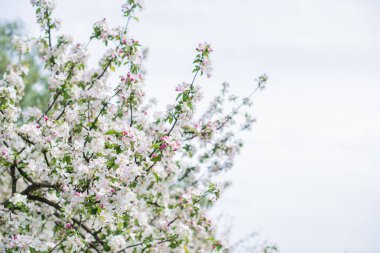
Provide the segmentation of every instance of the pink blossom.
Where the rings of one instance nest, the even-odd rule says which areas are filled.
[[[169,140],[169,136],[165,135],[166,136],[163,136],[159,139],[164,142],[168,142]]]
[[[7,156],[8,154],[8,150],[5,148],[2,149],[2,154],[3,156]]]
[[[178,141],[174,141],[171,145],[171,146],[173,150],[174,151],[176,151],[180,146],[181,148],[181,143]]]

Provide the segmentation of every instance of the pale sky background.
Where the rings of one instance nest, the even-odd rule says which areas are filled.
[[[233,239],[238,239],[253,231],[260,231],[264,237],[278,244],[282,253],[380,253],[380,15],[380,0],[265,0],[146,0],[146,10],[140,14],[141,22],[131,24],[131,31],[138,40],[150,50],[146,66],[148,71],[146,88],[148,95],[155,96],[162,102],[174,97],[173,87],[181,81],[190,79],[195,46],[199,42],[208,41],[214,46],[214,77],[209,80],[201,78],[199,82],[204,88],[206,97],[211,97],[222,81],[228,81],[237,94],[243,95],[252,90],[254,77],[266,72],[270,77],[267,89],[256,97],[254,111],[258,121],[252,132],[244,136],[246,145],[233,170],[226,177],[234,183],[217,205],[212,215],[222,212],[234,218]],[[115,24],[124,22],[119,11],[122,1],[91,0],[57,0],[57,14],[63,21],[62,31],[72,34],[79,42],[86,42],[92,24],[104,17]],[[0,0],[0,18],[11,20],[18,19],[23,20],[29,33],[36,35],[39,31],[34,22],[34,12],[27,0]]]

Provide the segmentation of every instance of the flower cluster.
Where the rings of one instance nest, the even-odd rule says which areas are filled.
[[[28,53],[30,49],[29,50],[29,45],[26,39],[24,38],[20,38],[19,36],[15,35],[14,35],[12,39],[12,43],[14,47],[21,55],[24,54]]]
[[[212,67],[212,63],[209,56],[213,51],[213,50],[209,44],[207,43],[203,43],[205,44],[199,44],[199,45],[196,49],[196,50],[198,53],[194,62],[196,64],[197,64],[194,69],[194,72],[196,72],[200,70],[201,74],[206,73],[207,77],[211,77]]]
[[[32,107],[21,112],[20,101],[23,95],[26,69],[17,63],[11,63],[0,83],[0,252],[200,252],[223,251],[224,243],[217,239],[213,223],[207,217],[207,211],[219,197],[224,187],[213,182],[217,174],[231,167],[242,145],[236,134],[245,127],[235,127],[238,123],[242,126],[252,122],[252,117],[244,116],[244,109],[250,106],[250,95],[241,101],[234,99],[232,104],[237,106],[228,113],[223,113],[224,104],[229,102],[226,85],[200,119],[195,118],[195,111],[202,98],[201,88],[195,84],[196,76],[204,74],[211,76],[210,45],[206,43],[198,46],[194,64],[194,76],[191,82],[184,82],[176,88],[177,98],[164,112],[152,112],[153,104],[145,98],[144,86],[143,51],[139,42],[131,37],[128,30],[129,21],[135,19],[135,12],[143,7],[142,1],[127,0],[122,9],[127,25],[122,28],[110,28],[105,20],[95,23],[90,41],[87,45],[75,43],[68,35],[52,36],[51,30],[59,28],[58,22],[52,16],[55,5],[53,0],[33,0],[32,4],[36,10],[37,21],[44,33],[40,38],[31,40],[34,44],[49,76],[51,95],[49,106],[43,111]],[[87,62],[87,49],[93,39],[101,40],[107,48],[96,69],[89,68]],[[28,57],[28,47],[16,37],[14,42],[22,57]],[[117,69],[123,74],[116,83],[111,80],[111,75]],[[259,78],[259,85],[263,86],[267,78]]]

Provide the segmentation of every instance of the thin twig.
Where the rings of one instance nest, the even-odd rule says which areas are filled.
[[[17,181],[16,174],[16,166],[14,163],[10,168],[10,172],[12,183],[12,194],[13,196],[16,192]]]

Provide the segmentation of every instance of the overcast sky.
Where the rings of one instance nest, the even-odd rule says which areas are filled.
[[[266,90],[256,97],[254,111],[258,121],[252,132],[244,136],[246,145],[234,168],[227,176],[233,183],[212,214],[224,213],[234,217],[233,238],[237,239],[253,231],[261,231],[264,237],[276,242],[283,253],[380,253],[380,18],[380,0],[265,0],[147,0],[144,12],[140,14],[141,22],[131,25],[131,31],[150,51],[147,63],[147,93],[163,102],[174,95],[173,88],[177,83],[191,79],[191,66],[195,47],[198,42],[208,41],[214,46],[214,75],[211,80],[199,79],[207,97],[211,97],[222,81],[228,81],[235,92],[242,95],[252,90],[254,77],[262,73],[267,73],[270,79]],[[62,31],[73,35],[79,42],[86,42],[92,24],[104,17],[114,24],[124,22],[118,9],[123,1],[89,0],[58,0],[57,14],[63,21]],[[27,0],[0,0],[0,18],[10,20],[18,19],[23,20],[29,34],[38,34],[38,28],[34,23],[34,13]]]

